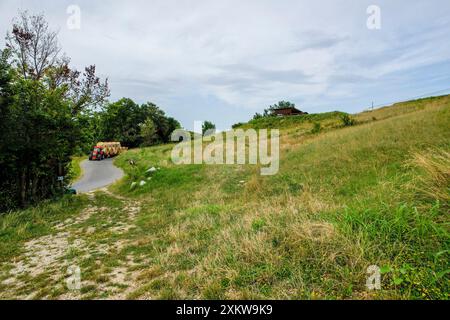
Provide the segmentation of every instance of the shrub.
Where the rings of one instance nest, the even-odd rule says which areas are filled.
[[[315,122],[312,130],[311,131],[312,134],[317,134],[322,130],[321,125],[320,123],[316,122]]]
[[[341,119],[344,127],[352,126],[356,124],[356,120],[349,115],[347,114],[345,114],[341,116]]]

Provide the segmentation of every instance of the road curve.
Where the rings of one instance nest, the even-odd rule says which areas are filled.
[[[107,186],[122,178],[124,174],[122,170],[113,165],[113,159],[106,159],[102,161],[91,161],[87,160],[83,161],[80,165],[82,169],[83,174],[80,180],[73,184],[72,188],[73,188],[79,193],[84,193],[93,191]]]

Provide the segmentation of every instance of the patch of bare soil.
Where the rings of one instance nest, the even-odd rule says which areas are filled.
[[[98,212],[108,212],[109,208],[90,205],[77,216],[66,220],[54,226],[55,233],[26,242],[23,247],[23,254],[10,263],[7,268],[2,268],[3,272],[7,269],[8,275],[3,275],[2,285],[6,287],[6,292],[0,294],[0,298],[33,299],[43,287],[34,287],[34,279],[41,277],[46,277],[44,282],[50,291],[66,281],[68,267],[73,264],[70,257],[72,250],[78,262],[88,259],[94,254],[99,254],[105,256],[117,253],[129,244],[127,239],[106,243],[93,243],[92,238],[96,231],[96,227],[92,226],[87,227],[81,225]],[[106,281],[99,284],[81,280],[81,285],[95,287],[94,291],[98,297],[105,296],[109,299],[125,299],[136,287],[136,280],[140,272],[129,270],[136,266],[131,256],[126,261],[113,268],[109,268],[109,273],[104,275]],[[130,201],[106,191],[108,195],[115,197],[124,202],[123,212],[127,214],[107,230],[116,235],[125,234],[134,226],[133,221],[141,209],[140,202]],[[73,291],[62,290],[61,294],[55,298],[60,299],[79,299],[83,297],[83,290]],[[101,268],[102,260],[97,260],[98,267]],[[84,271],[81,270],[81,278]]]

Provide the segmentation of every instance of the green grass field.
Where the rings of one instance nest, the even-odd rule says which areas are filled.
[[[450,119],[450,95],[413,101],[355,115],[356,126],[343,127],[340,112],[300,117],[253,120],[241,128],[279,128],[281,132],[281,156],[279,173],[273,176],[261,177],[258,165],[197,165],[175,166],[170,161],[172,144],[129,151],[115,160],[127,175],[122,181],[106,190],[49,203],[0,217],[0,298],[47,298],[70,299],[112,298],[151,299],[449,299]],[[382,290],[368,291],[366,287],[367,268],[372,265],[380,266],[382,274]],[[82,285],[81,291],[69,291],[65,284],[69,265],[80,266]],[[144,186],[132,186],[133,182],[146,181]],[[145,172],[152,167],[161,168],[155,173]],[[129,166],[129,159],[136,161],[136,166]]]

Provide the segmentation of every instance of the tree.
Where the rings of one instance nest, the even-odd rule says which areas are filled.
[[[77,128],[79,128],[79,142],[77,145],[75,152],[76,155],[84,155],[92,151],[92,147],[98,142],[104,140],[101,135],[101,131],[100,118],[101,113],[96,111],[90,111],[88,112],[84,112],[76,117]]]
[[[276,104],[272,105],[271,105],[266,109],[264,111],[262,115],[260,113],[256,113],[253,118],[255,120],[266,117],[269,117],[274,116],[274,110],[278,109],[289,108],[294,108],[296,107],[295,104],[288,101],[281,101]]]
[[[156,126],[152,119],[148,117],[141,125],[141,134],[143,141],[142,146],[150,146],[154,144],[157,139],[157,131]]]
[[[166,143],[170,141],[171,135],[173,131],[180,128],[181,126],[179,122],[173,118],[167,117],[164,111],[154,104],[149,101],[141,106],[145,114],[152,119],[156,127],[157,141],[161,143]]]
[[[0,154],[2,155],[0,162],[1,167],[6,169],[0,183],[10,190],[11,195],[9,208],[19,205],[23,207],[61,192],[61,184],[56,177],[66,175],[73,149],[72,138],[75,131],[75,124],[71,118],[69,103],[61,98],[61,90],[49,90],[39,81],[19,77],[15,79],[12,85],[13,100],[7,106],[7,111],[3,118],[9,125],[6,131],[3,125],[1,135],[7,139],[2,139]]]
[[[34,15],[30,16],[26,11],[22,11],[18,18],[14,18],[12,33],[8,32],[6,38],[7,46],[12,52],[17,67],[24,79],[40,80],[44,75],[47,69],[57,64],[60,51],[57,39],[57,32],[51,31],[43,15]]]
[[[69,68],[69,59],[61,55],[56,32],[51,31],[43,15],[29,16],[26,12],[22,12],[19,18],[14,21],[12,31],[6,35],[7,48],[1,51],[0,72],[0,211],[10,210],[20,206],[26,206],[62,193],[65,186],[71,181],[62,181],[57,178],[67,176],[70,158],[87,136],[84,130],[86,122],[90,123],[90,111],[96,105],[102,104],[109,94],[107,81],[103,82],[95,75],[95,66],[86,67],[84,74]]]
[[[107,105],[104,111],[100,115],[100,123],[102,140],[111,141],[118,141],[130,148],[137,147],[143,142],[141,135],[141,130],[140,125],[145,121],[147,117],[142,111],[139,105],[132,100],[127,98],[123,98],[118,101]]]
[[[9,161],[14,161],[7,149],[9,142],[16,138],[11,130],[9,130],[11,123],[10,119],[12,118],[10,107],[12,103],[14,95],[12,86],[13,78],[13,70],[8,62],[9,54],[9,50],[2,50],[0,57],[0,138],[0,213],[12,207],[16,204],[16,182],[15,171],[10,171]]]
[[[181,124],[175,119],[171,117],[168,117],[167,120],[168,124],[167,133],[166,131],[164,138],[163,136],[163,141],[166,143],[171,141],[171,136],[174,131],[181,128]]]
[[[69,67],[70,59],[61,53],[57,38],[58,33],[54,31],[50,30],[49,26],[43,15],[29,15],[27,11],[22,11],[18,18],[14,19],[12,31],[7,33],[6,40],[6,44],[12,55],[12,58],[14,63],[24,79],[30,79],[39,81],[43,80],[46,85],[49,89],[54,89],[64,87],[64,95],[70,102],[72,110],[72,116],[76,116],[88,107],[92,107],[100,105],[105,102],[110,93],[107,78],[103,83],[96,75],[96,69],[94,65],[86,67],[83,73]]]
[[[206,132],[207,133],[208,130],[215,130],[216,128],[215,124],[213,124],[213,123],[209,121],[205,121],[202,126],[202,133],[204,136]]]
[[[149,102],[141,105],[136,104],[132,99],[124,98],[116,102],[108,104],[104,111],[100,113],[100,118],[101,136],[103,140],[110,140],[119,141],[131,148],[143,145],[147,146],[153,144],[169,142],[172,132],[181,126],[178,121],[165,115],[164,111],[154,104]],[[143,135],[143,128],[150,124],[150,119],[153,124],[152,132],[147,130]]]
[[[253,118],[253,120],[257,120],[258,119],[263,118],[263,115],[259,114],[261,113],[256,113]]]
[[[281,101],[276,104],[269,106],[269,108],[264,110],[264,117],[274,116],[274,110],[288,108],[295,108],[295,104],[288,101]]]

